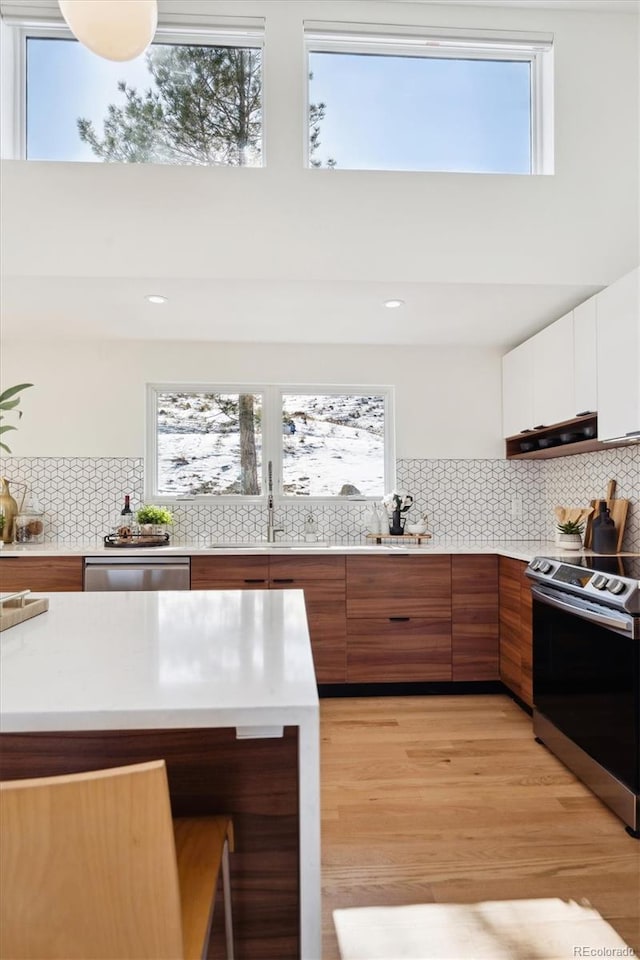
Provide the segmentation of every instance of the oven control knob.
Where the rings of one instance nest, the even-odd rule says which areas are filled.
[[[607,585],[607,577],[601,574],[597,574],[599,575],[594,576],[591,582],[593,587],[599,590],[603,590]]]
[[[535,560],[531,561],[530,568],[534,571],[540,570],[539,569],[541,565],[541,561],[537,559],[533,559]]]
[[[539,568],[543,574],[547,574],[552,568],[552,564],[546,560],[540,561]]]
[[[617,579],[613,578],[608,581],[607,585],[607,589],[612,593],[617,595],[623,592],[626,588],[625,583]]]

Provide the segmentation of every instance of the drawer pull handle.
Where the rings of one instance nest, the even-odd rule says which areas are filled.
[[[293,583],[296,581],[292,578],[273,578],[272,582],[275,583]]]
[[[392,622],[405,622],[410,621],[411,618],[408,616],[392,616],[387,619]]]
[[[244,581],[246,583],[265,583],[266,581],[265,579],[255,578],[251,579],[249,578],[245,578]]]

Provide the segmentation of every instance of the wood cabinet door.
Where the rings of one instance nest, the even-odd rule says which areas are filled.
[[[525,572],[527,564],[521,563],[521,611],[520,632],[521,698],[529,706],[533,706],[532,677],[532,659],[533,637],[532,602],[531,583]]]
[[[527,563],[509,558],[499,557],[500,580],[500,679],[530,707],[532,703],[532,601],[529,581],[525,573]]]
[[[191,556],[191,589],[267,589],[269,584],[269,561],[267,555],[255,556],[245,554],[241,555],[207,556]]]
[[[412,617],[400,618],[362,618],[349,620],[347,628],[347,682],[398,682],[443,681],[451,680],[451,634],[450,621]]]
[[[402,554],[390,554],[379,557],[347,556],[347,618],[372,618],[396,616],[422,617],[451,620],[451,558],[447,555],[428,557],[419,557]]]
[[[346,639],[345,584],[344,579],[328,579],[313,581],[302,578],[279,578],[271,581],[271,589],[302,589],[304,593],[307,618],[317,683],[344,683],[346,679]],[[286,572],[279,568],[278,573]]]
[[[452,680],[499,680],[499,593],[498,558],[494,556],[452,555]]]
[[[41,592],[83,591],[83,557],[2,557],[0,561],[0,591],[4,593],[25,590]]]

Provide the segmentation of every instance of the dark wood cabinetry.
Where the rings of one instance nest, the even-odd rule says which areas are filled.
[[[500,678],[527,706],[532,706],[532,605],[530,585],[525,573],[527,563],[500,556],[499,563],[500,624]]]
[[[499,589],[498,558],[494,556],[472,555],[453,555],[451,559],[452,565],[452,677],[453,681],[482,680],[499,680]]]
[[[264,555],[254,556],[244,554],[219,556],[197,555],[191,557],[191,589],[267,589],[269,578],[269,557]]]
[[[347,682],[405,682],[451,680],[451,560],[450,556],[420,557],[395,554],[376,557],[362,557],[348,556],[346,562],[347,653]]]
[[[4,593],[25,590],[40,592],[83,591],[83,557],[24,557],[0,557],[0,591]]]

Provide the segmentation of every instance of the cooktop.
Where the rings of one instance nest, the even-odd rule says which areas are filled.
[[[565,556],[545,556],[545,558],[567,565],[608,574],[621,576],[640,581],[640,554],[622,557],[617,555],[605,556],[578,556],[574,558]]]

